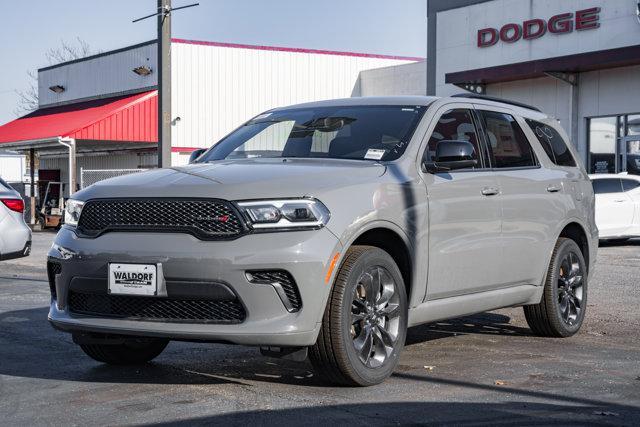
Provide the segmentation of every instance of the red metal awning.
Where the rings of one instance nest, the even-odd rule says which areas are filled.
[[[60,137],[68,137],[76,139],[99,141],[139,142],[157,143],[158,138],[157,129],[157,90],[131,95],[101,99],[48,108],[42,108],[6,124],[0,127],[0,147],[4,144],[20,142],[49,140]]]

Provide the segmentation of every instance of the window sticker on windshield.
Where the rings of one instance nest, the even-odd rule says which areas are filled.
[[[265,113],[260,115],[259,115],[254,118],[253,120],[260,120],[268,118],[273,113]]]
[[[382,159],[387,150],[381,149],[368,149],[364,157],[364,159],[378,160]]]

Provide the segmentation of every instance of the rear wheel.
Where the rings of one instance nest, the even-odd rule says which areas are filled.
[[[310,350],[309,355],[316,372],[331,382],[345,385],[366,386],[380,383],[390,376],[398,362],[400,353],[404,345],[407,325],[407,296],[402,276],[397,266],[389,254],[379,248],[367,246],[353,246],[347,253],[339,271],[327,305],[317,342]]]
[[[535,305],[525,306],[524,311],[528,325],[536,335],[552,337],[567,337],[576,333],[580,328],[584,319],[587,300],[587,275],[586,264],[581,250],[574,240],[564,238],[559,238],[553,252],[547,275],[541,302]]]
[[[119,344],[80,344],[81,349],[90,357],[97,361],[108,364],[115,365],[131,365],[142,364],[150,361],[162,353],[168,343],[168,340],[148,338],[131,339]]]

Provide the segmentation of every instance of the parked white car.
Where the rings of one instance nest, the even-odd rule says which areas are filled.
[[[624,174],[617,175],[609,174],[590,175],[594,188],[596,203],[595,213],[597,226],[599,230],[600,240],[625,240],[632,237],[640,237],[640,176]]]
[[[4,181],[0,177],[0,261],[10,259],[28,256],[31,250],[31,231],[24,220],[24,202],[19,193],[12,188]]]

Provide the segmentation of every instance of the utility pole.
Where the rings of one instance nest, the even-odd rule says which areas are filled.
[[[171,166],[171,12],[171,0],[158,0],[157,32],[158,82],[158,168],[166,168]]]
[[[156,13],[134,20],[133,23],[156,16],[157,18],[157,36],[158,108],[158,168],[165,168],[171,166],[171,51],[171,13],[176,10],[187,8],[199,5],[199,3],[173,8],[171,6],[171,0],[157,0],[158,9]]]

